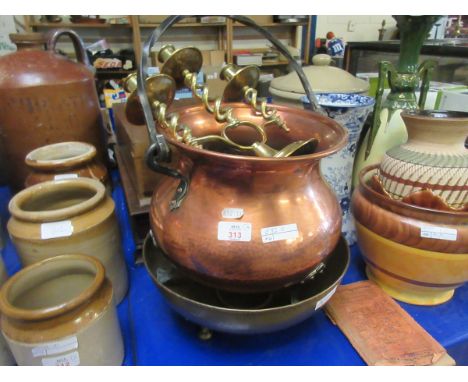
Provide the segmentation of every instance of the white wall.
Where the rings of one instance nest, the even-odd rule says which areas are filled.
[[[396,28],[396,22],[392,16],[386,15],[350,16],[337,16],[319,15],[317,18],[316,38],[325,38],[328,31],[334,32],[335,36],[343,38],[345,42],[368,41],[378,41],[379,31],[377,30],[381,28],[382,19],[386,21],[385,29],[387,29],[383,39],[389,39],[392,33]]]

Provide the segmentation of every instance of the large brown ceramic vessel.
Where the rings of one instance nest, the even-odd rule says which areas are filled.
[[[287,132],[272,125],[266,126],[269,145],[278,150],[294,141],[316,138],[320,141],[315,151],[306,155],[283,158],[264,158],[227,153],[224,147],[209,147],[215,151],[200,149],[177,142],[168,134],[166,138],[180,157],[177,167],[178,171],[190,181],[188,192],[178,208],[171,210],[170,205],[179,183],[178,179],[164,176],[153,195],[150,216],[152,230],[158,243],[171,260],[195,279],[216,288],[239,292],[254,292],[275,290],[301,281],[334,249],[340,236],[341,224],[341,210],[336,197],[320,174],[319,159],[338,151],[346,142],[346,132],[338,123],[319,114],[275,105],[282,119],[286,121],[291,131]],[[201,106],[179,109],[180,123],[191,127],[194,137],[220,133],[221,125]],[[235,108],[234,115],[240,120],[247,120],[263,125],[262,117],[254,114],[246,104],[229,104]],[[232,136],[238,143],[249,144],[258,139],[254,131],[244,126],[232,130]],[[292,233],[268,238],[264,229],[280,226]],[[224,231],[225,226],[237,224],[251,232],[239,234]],[[225,210],[229,208],[235,208],[238,213],[237,218],[227,217]]]
[[[71,179],[81,177],[91,178],[98,180],[106,186],[110,186],[106,167],[96,159],[96,150],[94,146],[90,144],[82,142],[62,142],[41,147],[29,152],[24,161],[32,171],[26,179],[25,186],[28,187],[41,182],[52,180]]]
[[[106,194],[105,187],[97,180],[86,178],[78,178],[66,180],[43,182],[25,189],[12,198],[9,205],[11,216],[7,226],[10,235],[23,265],[26,266],[54,256],[71,253],[83,254],[95,257],[104,264],[108,276],[113,286],[117,303],[121,301],[126,293],[128,284],[126,267],[121,247],[119,227],[115,213],[115,205],[112,199]]]
[[[76,140],[93,144],[100,153],[100,158],[104,158],[103,134],[101,117],[93,73],[89,66],[89,62],[80,38],[76,33],[70,30],[56,30],[51,33],[47,50],[43,50],[43,44],[38,44],[37,37],[22,39],[17,52],[0,57],[0,135],[4,144],[4,156],[9,165],[10,184],[16,189],[21,189],[29,171],[24,162],[25,155],[34,149],[52,143]],[[58,38],[65,34],[70,37],[74,45],[78,63],[56,53],[55,46]]]
[[[112,286],[105,276],[105,269],[99,261],[89,256],[77,255],[64,255],[42,261],[26,268],[14,275],[2,288],[0,292],[1,330],[7,341],[18,364],[23,366],[84,365],[121,365],[124,355],[123,342],[116,311]]]
[[[468,281],[468,212],[439,210],[412,205],[392,198],[373,189],[371,180],[377,173],[377,165],[362,170],[359,187],[355,190],[352,200],[352,210],[356,224],[358,243],[367,265],[368,277],[376,281],[387,293],[400,300],[421,305],[431,305],[443,303],[452,297],[455,289]]]

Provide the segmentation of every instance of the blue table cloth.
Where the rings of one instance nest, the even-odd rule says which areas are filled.
[[[210,340],[204,341],[199,338],[200,327],[185,320],[170,309],[152,281],[144,266],[135,264],[133,255],[135,250],[135,245],[130,228],[129,218],[124,195],[117,172],[112,173],[114,185],[113,194],[122,235],[122,242],[129,270],[130,286],[127,296],[117,308],[125,344],[125,356],[124,365],[364,365],[364,362],[340,330],[320,311],[302,323],[288,329],[276,333],[257,335],[234,335],[215,332]],[[468,365],[468,284],[457,290],[453,299],[445,304],[433,307],[423,307],[400,303],[403,308],[443,346],[459,365]],[[352,255],[350,267],[343,280],[343,285],[365,279],[364,265],[357,246],[351,246]],[[7,239],[2,255],[9,273],[14,273],[21,267],[11,241]],[[7,187],[0,187],[0,214],[4,226],[8,218],[7,205],[11,195]]]

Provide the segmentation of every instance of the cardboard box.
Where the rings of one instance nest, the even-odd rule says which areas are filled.
[[[203,63],[203,67],[218,66],[220,66],[224,64],[225,60],[225,51],[223,50],[211,50],[207,51],[202,51]]]
[[[219,97],[222,97],[224,90],[226,86],[227,82],[219,78],[219,74],[223,66],[219,65],[217,66],[208,66],[203,68],[204,77],[206,86],[208,86],[209,92],[209,97],[211,101]]]
[[[138,15],[139,22],[142,24],[156,24],[161,23],[168,17],[170,16],[166,15],[140,15],[139,17]]]
[[[154,189],[159,183],[163,176],[149,169],[144,160],[146,151],[149,146],[149,142],[148,133],[145,125],[135,125],[130,123],[125,116],[125,108],[126,104],[113,104],[113,110],[115,119],[117,143],[121,154],[125,157],[129,164],[130,172],[133,177],[132,182],[136,187],[138,198],[150,197]]]
[[[456,111],[463,112],[468,112],[468,90],[464,89],[466,90],[460,92],[446,91],[441,92],[440,100],[439,109],[444,110]]]
[[[269,24],[273,23],[273,16],[271,15],[246,15],[246,17],[248,17],[254,21],[255,23],[260,25],[265,24]]]
[[[205,16],[200,18],[200,22],[205,24],[216,23],[222,23],[226,22],[226,17],[220,16]]]
[[[468,86],[458,85],[454,85],[450,88],[446,87],[438,90],[435,105],[435,109],[442,110],[457,111],[464,112],[468,112]]]
[[[237,54],[234,56],[234,60],[237,65],[254,65],[261,66],[263,62],[263,54],[261,53],[254,53],[250,54]]]

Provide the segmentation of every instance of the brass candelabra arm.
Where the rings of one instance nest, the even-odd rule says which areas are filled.
[[[231,122],[235,120],[233,113],[233,109],[229,107],[223,107],[221,98],[219,96],[215,101],[211,102],[209,98],[209,88],[203,84],[197,84],[197,74],[193,72],[189,72],[188,70],[183,70],[184,81],[185,85],[190,89],[194,97],[198,98],[203,104],[205,108],[209,113],[213,114],[217,122]]]
[[[174,113],[167,115],[167,105],[154,100],[151,105],[152,111],[157,123],[164,129],[166,129],[169,131],[173,138],[180,142],[197,147],[197,148],[201,148],[201,145],[195,142],[190,128],[183,124],[179,124],[179,114]]]
[[[259,106],[257,95],[258,93],[256,89],[252,88],[246,88],[244,94],[244,100],[257,112],[261,114],[266,121],[265,125],[271,124],[275,124],[286,131],[290,131],[286,124],[278,114],[276,109],[267,106],[266,100],[261,100]]]
[[[262,116],[266,121],[265,125],[270,124],[275,124],[287,131],[289,131],[289,129],[284,121],[280,117],[275,109],[267,106],[267,103],[265,99],[259,100],[256,88],[260,76],[260,72],[258,67],[252,65],[241,68],[233,64],[228,64],[220,71],[220,78],[225,80],[228,82],[223,94],[223,99],[227,101],[232,101],[242,99],[253,108],[254,111]]]
[[[193,139],[190,128],[185,125],[179,125],[179,116],[174,113],[168,115],[167,110],[169,106],[173,101],[175,94],[176,84],[172,77],[163,74],[159,74],[147,78],[145,81],[145,88],[149,103],[152,115],[160,127],[169,131],[171,136],[178,141],[200,147],[200,145],[193,143]],[[144,123],[142,116],[142,107],[136,90],[136,74],[130,74],[124,81],[124,86],[126,91],[131,93],[127,101],[126,110],[126,115],[128,120],[133,123],[138,124]]]

